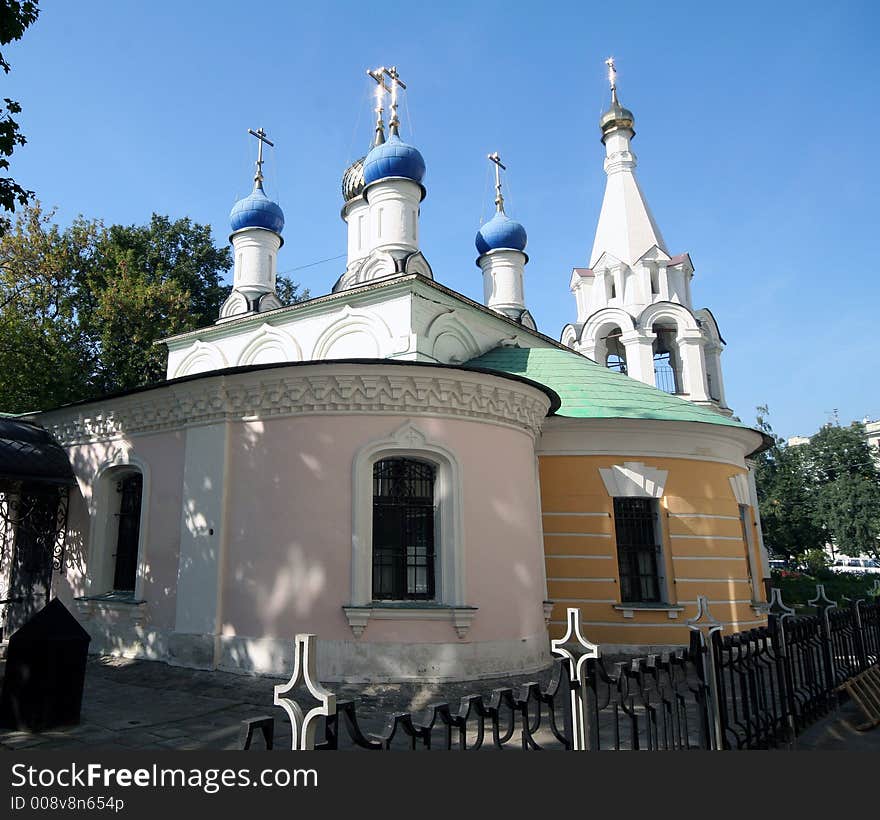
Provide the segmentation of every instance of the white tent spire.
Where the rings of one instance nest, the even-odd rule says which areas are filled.
[[[633,114],[619,103],[617,96],[616,69],[612,58],[608,58],[609,78],[612,95],[611,107],[601,116],[602,139],[606,149],[605,170],[607,177],[605,193],[590,260],[590,268],[607,252],[630,266],[655,245],[668,254],[665,243],[637,181],[634,170],[638,161],[630,149],[630,141],[635,135]]]

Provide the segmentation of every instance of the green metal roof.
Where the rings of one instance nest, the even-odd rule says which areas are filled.
[[[621,418],[700,422],[743,429],[752,429],[745,425],[705,407],[699,406],[602,366],[575,352],[551,348],[530,348],[498,347],[468,362],[465,366],[477,367],[525,377],[545,385],[558,393],[562,403],[555,415],[577,418]]]

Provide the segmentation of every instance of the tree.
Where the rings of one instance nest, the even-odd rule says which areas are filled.
[[[230,249],[215,247],[210,226],[153,214],[149,224],[105,228],[100,221],[79,218],[64,231],[52,222],[53,212],[45,213],[38,201],[20,212],[8,233],[0,238],[0,410],[22,413],[161,381],[165,374],[166,350],[156,343],[161,338],[213,324],[230,289],[221,280],[231,266]],[[292,302],[309,297],[291,279],[279,278],[279,298]]]
[[[5,46],[11,42],[19,40],[30,25],[35,22],[39,14],[38,0],[0,0],[0,45]],[[9,159],[17,146],[24,145],[26,140],[13,116],[21,113],[21,107],[19,103],[9,98],[4,98],[0,111],[0,170],[5,171],[10,167]],[[0,180],[0,207],[9,212],[15,211],[16,202],[24,207],[34,193],[25,189],[11,177],[3,176]],[[0,67],[7,75],[12,67],[0,52]],[[0,234],[9,228],[9,221],[3,218],[0,222]]]
[[[816,523],[825,529],[827,541],[844,554],[858,557],[864,552],[880,558],[880,472],[866,439],[864,426],[858,422],[846,427],[828,424],[812,437],[806,451],[808,470],[807,477],[808,487],[815,500]]]
[[[775,434],[767,418],[769,411],[765,405],[757,408],[757,426],[772,439],[773,445],[756,457],[755,479],[765,543],[770,551],[777,555],[796,559],[811,550],[824,548],[826,537],[822,527],[818,526],[814,499],[808,489],[806,468],[802,446],[787,446],[783,440]]]
[[[83,322],[100,348],[97,377],[102,392],[126,389],[162,380],[165,369],[165,350],[153,344],[158,339],[214,323],[227,290],[220,279],[231,267],[230,249],[215,247],[210,226],[195,224],[188,218],[174,220],[153,213],[148,226],[112,226],[104,232],[96,250],[96,262],[87,279],[89,298],[82,300]]]
[[[97,350],[82,322],[79,307],[85,298],[84,283],[94,262],[101,229],[99,223],[78,219],[64,232],[52,223],[52,212],[45,213],[38,202],[20,212],[9,231],[0,238],[0,410],[19,412],[40,409],[80,399],[95,392],[94,374]]]
[[[773,553],[799,559],[812,550],[830,546],[848,555],[859,556],[866,552],[880,558],[880,471],[866,440],[863,425],[855,423],[847,427],[827,424],[805,444],[787,446],[773,431],[766,417],[769,410],[764,406],[758,408],[757,426],[772,438],[774,445],[756,458],[756,481],[765,541]]]

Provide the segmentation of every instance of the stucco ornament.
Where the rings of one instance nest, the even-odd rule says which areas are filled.
[[[297,634],[294,643],[294,666],[289,682],[274,686],[274,704],[284,709],[291,721],[291,750],[313,750],[315,746],[315,735],[318,717],[328,717],[336,714],[336,695],[323,687],[317,680],[316,665],[316,636],[312,634]],[[302,684],[318,703],[306,713],[300,704],[284,696],[297,689]]]

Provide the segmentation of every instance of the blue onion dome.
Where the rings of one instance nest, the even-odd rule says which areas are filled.
[[[342,178],[342,191],[344,202],[347,202],[363,193],[365,187],[364,172],[364,164],[367,156],[358,159],[349,166],[345,171]]]
[[[245,228],[263,228],[274,232],[280,235],[285,223],[283,212],[279,205],[268,198],[263,190],[261,182],[257,181],[251,194],[235,203],[230,213],[230,220],[232,231],[235,232]]]
[[[365,184],[368,185],[380,179],[395,177],[408,178],[418,183],[422,182],[426,169],[424,160],[418,149],[405,143],[393,132],[386,142],[373,148],[366,157],[363,170]]]
[[[524,252],[527,242],[527,234],[522,224],[512,219],[502,212],[497,212],[494,216],[480,228],[476,235],[475,242],[477,250],[481,255],[496,249],[510,249]]]

